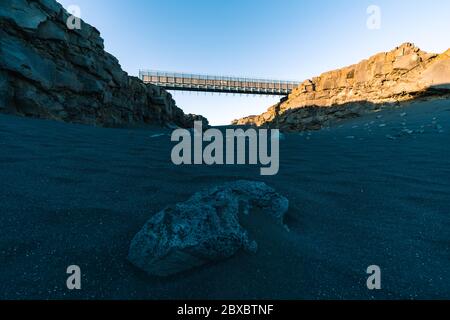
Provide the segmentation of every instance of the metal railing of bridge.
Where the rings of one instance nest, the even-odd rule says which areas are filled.
[[[139,78],[145,83],[150,83],[164,88],[168,90],[195,91],[227,93],[249,94],[272,95],[287,95],[301,83],[293,81],[242,78],[238,77],[216,76],[193,74],[165,72],[159,71],[139,71]]]

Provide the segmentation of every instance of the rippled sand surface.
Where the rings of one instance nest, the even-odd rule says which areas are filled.
[[[81,298],[132,299],[217,298],[321,299],[450,298],[450,101],[417,102],[408,107],[382,111],[316,132],[286,135],[281,142],[280,173],[273,177],[261,177],[258,166],[173,166],[170,160],[171,143],[168,129],[106,129],[0,115],[0,299],[58,299]],[[290,229],[290,233],[257,215],[250,216],[244,223],[260,245],[256,255],[241,253],[229,260],[165,279],[151,278],[133,267],[126,259],[129,242],[150,216],[170,204],[187,200],[195,191],[235,179],[263,180],[291,201],[286,221]],[[66,267],[72,264],[80,265],[82,272],[82,291],[71,292],[66,289]],[[376,264],[382,268],[382,291],[367,291],[367,266]]]

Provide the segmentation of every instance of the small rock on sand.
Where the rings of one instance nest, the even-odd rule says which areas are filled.
[[[155,134],[149,137],[152,138],[156,138],[161,137],[167,135],[165,134]]]

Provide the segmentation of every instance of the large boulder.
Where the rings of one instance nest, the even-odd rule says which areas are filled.
[[[145,84],[137,78],[128,76],[122,69],[117,59],[105,51],[103,41],[97,29],[81,21],[81,29],[70,30],[66,24],[69,15],[60,4],[53,0],[1,0],[0,5],[0,112],[102,126],[130,126],[146,124],[173,125],[184,127],[192,127],[195,118],[206,120],[200,116],[188,116],[178,107],[170,94],[161,88]]]
[[[289,201],[262,182],[242,181],[237,181],[194,194],[188,201],[167,208],[153,216],[137,234],[132,241],[129,252],[129,261],[149,274],[155,276],[167,276],[175,274],[212,262],[230,258],[240,250],[251,252],[257,251],[257,243],[251,239],[248,233],[240,224],[240,214],[248,215],[251,211],[256,209],[262,214],[268,214],[274,222],[282,225],[284,216],[289,206]]]

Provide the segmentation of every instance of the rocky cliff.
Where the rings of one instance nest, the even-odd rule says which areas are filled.
[[[233,122],[238,125],[277,126],[283,129],[294,130],[317,129],[333,120],[357,116],[363,113],[388,104],[395,104],[423,96],[440,97],[450,94],[450,49],[441,55],[424,52],[410,43],[405,43],[389,52],[377,54],[357,64],[333,71],[325,73],[318,77],[305,81],[291,93],[287,99],[272,107],[263,115],[246,117]]]
[[[0,112],[102,126],[123,126],[145,124],[173,124],[184,127],[191,126],[194,120],[207,120],[199,116],[186,115],[176,105],[170,94],[157,86],[146,85],[137,78],[128,76],[121,68],[117,59],[104,50],[103,40],[98,30],[82,21],[79,29],[72,29],[67,26],[69,15],[55,0],[1,0],[0,5]]]

